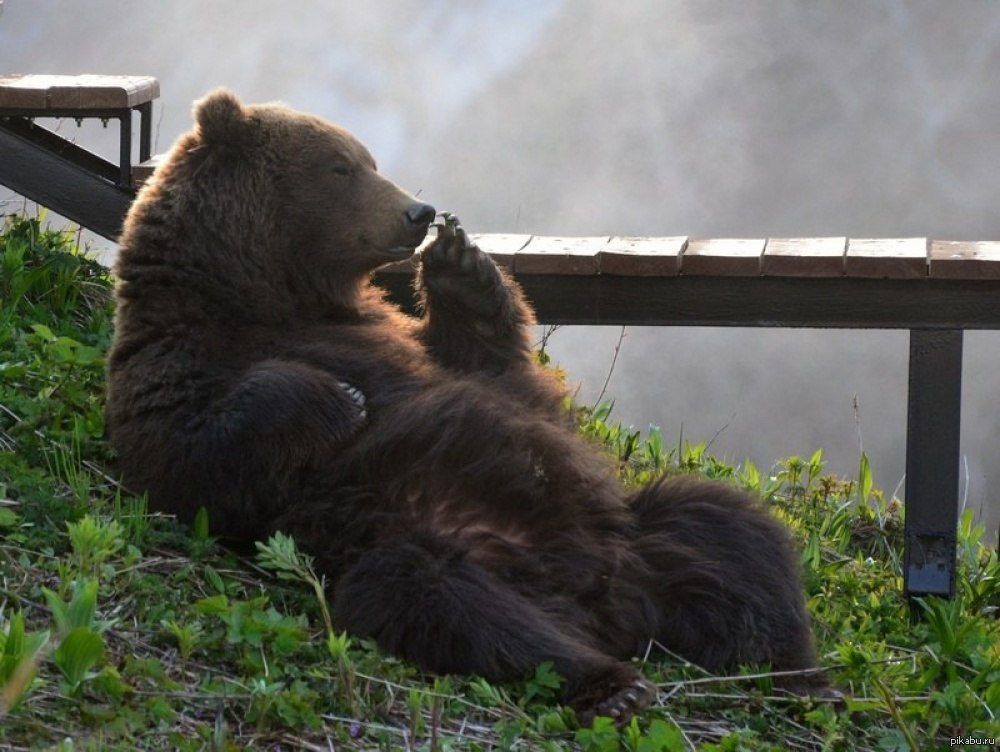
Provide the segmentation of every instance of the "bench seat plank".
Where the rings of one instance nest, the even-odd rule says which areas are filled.
[[[762,262],[762,271],[763,275],[801,277],[836,277],[843,276],[845,272],[846,237],[825,237],[821,238],[789,238],[769,239],[766,245]]]
[[[599,263],[600,273],[629,276],[675,276],[680,273],[681,255],[687,244],[687,237],[630,237],[614,236],[599,253]]]
[[[1000,241],[933,241],[931,245],[930,258],[930,276],[938,278],[963,279],[1000,279]]]
[[[517,274],[666,278],[684,275],[711,277],[771,277],[889,279],[905,280],[931,277],[943,280],[1000,280],[1000,241],[927,241],[922,238],[849,240],[843,237],[754,239],[703,239],[691,241],[682,236],[658,237],[534,237],[528,234],[471,234],[470,239],[502,266]],[[388,273],[414,273],[416,266],[409,259],[383,268]],[[434,241],[432,232],[420,248]],[[133,171],[152,168],[145,163]]]
[[[928,242],[926,238],[851,239],[848,243],[845,265],[846,274],[850,277],[906,279],[927,277],[928,271]]]
[[[27,75],[0,75],[0,109],[37,111],[40,115],[46,111],[70,110],[75,111],[121,109],[128,109],[150,102],[159,96],[159,82],[155,78],[143,76],[61,75],[27,74]]]
[[[681,272],[686,275],[727,276],[759,276],[761,272],[761,262],[766,240],[762,239],[701,239],[689,241],[681,257]]]
[[[500,265],[512,271],[514,270],[516,254],[528,245],[532,239],[531,234],[472,234],[470,238],[480,249],[488,254]]]
[[[534,236],[529,243],[514,255],[514,271],[520,274],[596,275],[599,271],[599,252],[609,243],[609,236],[591,237],[564,237]]]

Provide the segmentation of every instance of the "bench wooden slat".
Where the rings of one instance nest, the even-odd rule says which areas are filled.
[[[515,254],[514,263],[514,270],[520,274],[596,275],[599,271],[599,252],[609,243],[609,237],[564,237],[534,236],[529,243]]]
[[[761,261],[765,246],[765,239],[701,239],[689,241],[681,257],[681,272],[686,275],[737,276],[759,276],[761,272]]]
[[[762,271],[763,275],[802,277],[835,277],[844,276],[847,237],[827,237],[823,238],[790,238],[768,239],[762,261]]]
[[[896,239],[851,239],[848,243],[845,265],[845,273],[850,277],[902,279],[927,277],[928,249],[928,242],[926,238],[900,238]]]
[[[599,266],[601,274],[611,274],[629,276],[675,276],[680,272],[681,262],[681,255],[687,244],[687,237],[631,237],[613,236],[599,253]]]
[[[127,109],[152,101],[160,95],[159,82],[156,78],[142,76],[58,75],[28,74],[0,76],[0,109],[27,110],[90,110]]]
[[[23,109],[46,109],[48,105],[48,88],[38,88],[23,80],[30,76],[0,76],[0,108]]]
[[[513,272],[516,254],[529,244],[532,239],[531,234],[473,234],[469,237],[480,249],[487,253],[500,265]]]
[[[932,241],[930,253],[930,276],[938,278],[963,279],[1000,279],[1000,241]]]
[[[599,275],[634,277],[673,277],[680,274],[703,276],[754,276],[828,278],[842,277],[904,279],[927,278],[966,280],[1000,280],[1000,241],[927,241],[922,238],[849,240],[844,237],[753,239],[701,239],[689,241],[684,236],[656,237],[536,237],[526,234],[471,234],[470,239],[499,264],[518,274]],[[408,260],[383,268],[388,273],[413,273],[416,267]],[[418,251],[434,240],[432,232]],[[133,170],[152,169],[145,163]]]

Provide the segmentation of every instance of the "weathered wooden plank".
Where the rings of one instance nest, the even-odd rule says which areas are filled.
[[[154,78],[127,77],[80,76],[74,81],[50,87],[49,92],[49,108],[54,109],[68,109],[91,110],[130,108],[151,101],[159,96],[159,84]]]
[[[23,109],[46,109],[48,101],[48,94],[47,87],[41,89],[37,84],[25,79],[37,78],[30,76],[12,75],[0,76],[0,108]]]
[[[761,272],[761,260],[765,245],[765,239],[703,239],[689,241],[681,257],[681,272],[686,275],[737,276],[759,276]]]
[[[927,276],[928,242],[926,238],[901,238],[897,239],[849,239],[845,263],[846,276],[855,277],[902,279],[918,278]]]
[[[768,239],[762,261],[762,271],[763,275],[802,277],[835,277],[844,275],[846,245],[847,241],[846,237],[825,237],[821,238],[792,238]]]
[[[601,274],[609,274],[631,276],[676,276],[680,271],[681,255],[687,244],[687,237],[628,237],[614,236],[599,253],[599,268]]]
[[[158,79],[143,76],[59,75],[28,74],[0,76],[0,109],[29,110],[96,110],[132,108],[156,99],[160,92]]]
[[[510,270],[514,270],[515,255],[531,242],[532,236],[528,234],[474,234],[469,237],[480,249],[490,255],[496,263]]]
[[[930,276],[937,278],[966,279],[1000,279],[1000,241],[932,241],[930,253]]]
[[[521,274],[597,275],[599,271],[599,252],[609,243],[609,237],[562,237],[534,236],[529,243],[515,254],[514,263],[514,271]]]

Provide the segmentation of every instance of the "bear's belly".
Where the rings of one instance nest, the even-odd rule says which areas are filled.
[[[557,546],[560,540],[604,540],[626,526],[624,493],[603,456],[564,425],[537,411],[520,405],[489,383],[465,379],[423,386],[395,404],[372,410],[371,421],[338,463],[346,475],[371,491],[373,503],[383,508],[386,536],[402,535],[420,529],[483,551]]]

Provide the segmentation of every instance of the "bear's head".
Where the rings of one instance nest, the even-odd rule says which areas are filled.
[[[251,295],[261,283],[273,288],[266,297],[273,300],[275,293],[299,297],[303,302],[350,296],[378,266],[410,256],[424,238],[435,215],[434,207],[420,202],[378,173],[375,161],[366,148],[346,130],[320,118],[277,104],[245,105],[229,90],[216,90],[194,104],[195,128],[177,141],[165,161],[142,191],[129,215],[121,241],[125,258],[137,250],[157,246],[168,263],[190,263],[202,273]]]

